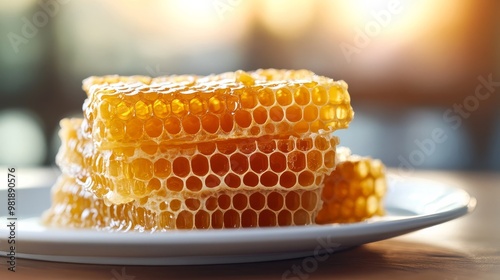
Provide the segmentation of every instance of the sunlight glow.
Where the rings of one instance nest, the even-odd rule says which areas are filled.
[[[260,7],[258,15],[265,27],[275,35],[279,37],[290,38],[296,38],[304,34],[314,18],[315,13],[316,1],[304,0],[296,0],[292,2],[285,0],[264,0],[259,3]]]

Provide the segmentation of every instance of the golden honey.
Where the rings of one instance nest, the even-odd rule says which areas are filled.
[[[337,164],[335,170],[329,175],[325,177],[321,198],[322,202],[322,207],[316,218],[316,222],[321,224],[330,223],[349,223],[362,221],[375,216],[380,216],[384,214],[383,199],[387,189],[387,183],[385,175],[385,168],[381,161],[365,157],[345,155],[347,157]],[[340,149],[340,153],[345,153],[345,150]]]
[[[176,76],[153,78],[137,76],[129,77],[112,76],[100,77],[91,77],[84,81],[84,88],[87,92],[88,98],[84,105],[84,125],[88,138],[92,138],[97,148],[110,149],[120,146],[134,146],[145,141],[173,143],[196,142],[231,139],[252,138],[264,136],[300,136],[315,133],[326,134],[342,128],[347,128],[353,115],[346,83],[326,78],[305,70],[298,71],[267,69],[247,73],[240,71],[204,77],[190,76]]]
[[[385,181],[383,167],[379,161],[363,158],[347,157],[342,160],[336,150],[338,139],[332,135],[337,129],[346,128],[353,117],[346,83],[319,76],[307,70],[289,70],[261,69],[253,72],[239,71],[207,76],[167,76],[154,78],[142,76],[115,76],[93,77],[84,80],[83,88],[87,95],[83,108],[83,118],[65,119],[61,121],[60,137],[63,142],[55,161],[63,172],[53,189],[53,205],[44,215],[44,222],[50,226],[116,230],[161,231],[175,229],[204,229],[304,225],[316,223],[347,222],[360,221],[382,212],[381,200],[385,192]]]

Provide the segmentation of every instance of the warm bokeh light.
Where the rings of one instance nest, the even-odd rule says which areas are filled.
[[[466,12],[471,9],[471,1],[454,1],[450,0],[440,1],[425,0],[421,1],[397,0],[357,0],[353,1],[329,1],[325,4],[329,14],[335,14],[335,17],[325,17],[326,23],[329,27],[332,35],[336,35],[337,39],[341,42],[349,45],[348,50],[342,53],[349,53],[350,47],[356,50],[350,57],[354,66],[359,74],[375,78],[385,75],[395,68],[399,68],[399,73],[409,80],[413,80],[415,85],[419,86],[425,80],[438,84],[449,84],[461,76],[466,69],[462,68],[463,56],[467,52],[464,33],[470,23],[470,14]]]
[[[276,36],[285,38],[286,39],[294,39],[304,35],[308,30],[314,18],[316,10],[315,11],[317,1],[303,0],[296,0],[292,2],[285,0],[261,0],[258,5],[258,11],[259,9],[258,17],[266,28]]]
[[[61,68],[72,67],[65,70],[78,74],[93,72],[98,73],[128,73],[127,69],[140,68],[139,73],[157,76],[171,72],[165,61],[171,66],[191,64],[195,65],[193,59],[207,59],[207,53],[218,52],[222,49],[229,59],[238,62],[237,56],[241,55],[239,46],[248,34],[253,14],[248,2],[243,1],[236,6],[231,6],[230,2],[222,10],[209,1],[196,0],[182,1],[134,1],[88,0],[90,1],[72,3],[67,9],[60,19],[64,24],[57,25],[58,34],[65,34],[65,37],[58,37],[61,54],[73,62],[61,61]],[[194,71],[198,74],[211,70],[202,63],[198,66],[202,71]],[[94,13],[93,20],[89,21],[84,10]],[[103,65],[102,61],[109,62]]]
[[[419,36],[426,33],[440,31],[441,27],[450,27],[456,32],[461,31],[456,25],[462,23],[467,11],[470,7],[470,1],[461,1],[445,0],[441,1],[423,0],[419,1],[403,0],[354,0],[352,1],[327,1],[330,10],[329,13],[336,15],[335,20],[337,25],[333,27],[338,29],[343,32],[350,33],[353,27],[358,27],[363,29],[367,23],[374,20],[386,26],[382,26],[381,34],[385,37],[392,37],[400,40],[405,38]]]

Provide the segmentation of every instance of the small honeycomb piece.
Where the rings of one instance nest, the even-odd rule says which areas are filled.
[[[62,174],[52,190],[52,207],[44,213],[42,221],[46,225],[54,227],[75,228],[90,228],[102,230],[125,231],[164,231],[174,229],[210,229],[260,227],[300,225],[307,225],[313,223],[320,203],[320,193],[319,188],[312,190],[299,190],[287,193],[271,190],[251,190],[240,192],[212,192],[195,197],[170,196],[162,202],[158,211],[152,210],[142,206],[138,206],[133,202],[118,205],[116,204],[106,205],[103,200],[96,197],[79,184],[70,176]]]
[[[88,154],[92,147],[90,141],[83,141],[83,136],[81,130],[82,119],[78,118],[73,118],[69,119],[62,119],[60,122],[60,127],[59,136],[61,143],[58,154],[56,156],[56,163],[63,173],[68,174],[76,178],[85,180],[88,173],[85,167],[86,165],[84,157],[84,154]]]
[[[385,175],[385,168],[381,161],[369,158],[349,155],[350,151],[339,146],[337,154],[339,159],[343,161],[338,163],[335,170],[329,175],[325,177],[321,197],[323,204],[316,218],[316,222],[320,224],[333,223],[349,223],[362,221],[375,216],[380,216],[384,214],[383,199],[387,189],[387,183]]]
[[[84,131],[98,149],[112,149],[125,146],[134,146],[145,141],[150,141],[158,144],[165,142],[172,144],[189,142],[203,142],[217,140],[252,138],[264,136],[306,136],[313,133],[327,134],[341,128],[347,128],[354,115],[345,81],[336,81],[305,70],[289,70],[263,69],[252,72],[239,71],[202,77],[194,76],[169,76],[153,78],[141,76],[124,77],[120,76],[90,77],[84,81],[83,87],[88,97],[84,105]]]

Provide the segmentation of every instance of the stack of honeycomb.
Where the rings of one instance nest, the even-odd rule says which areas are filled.
[[[242,71],[202,77],[192,76],[170,76],[154,78],[139,76],[124,77],[118,76],[90,77],[84,81],[83,87],[88,97],[84,103],[82,119],[66,119],[62,121],[60,135],[62,142],[56,161],[63,173],[53,190],[53,206],[45,213],[44,220],[47,225],[118,230],[149,230],[227,228],[298,225],[320,223],[357,221],[380,213],[381,188],[364,189],[357,193],[359,197],[344,197],[334,201],[329,193],[335,192],[337,181],[328,179],[348,174],[347,168],[359,175],[354,182],[351,177],[344,177],[354,184],[377,180],[384,175],[381,168],[371,166],[374,161],[363,159],[340,169],[345,171],[336,175],[334,170],[340,161],[336,150],[339,140],[331,134],[336,130],[347,127],[353,115],[346,83],[319,76],[307,70],[294,71],[267,69],[248,73]],[[360,165],[370,166],[368,174]],[[348,157],[343,163],[352,162]],[[338,207],[343,209],[339,215]]]

